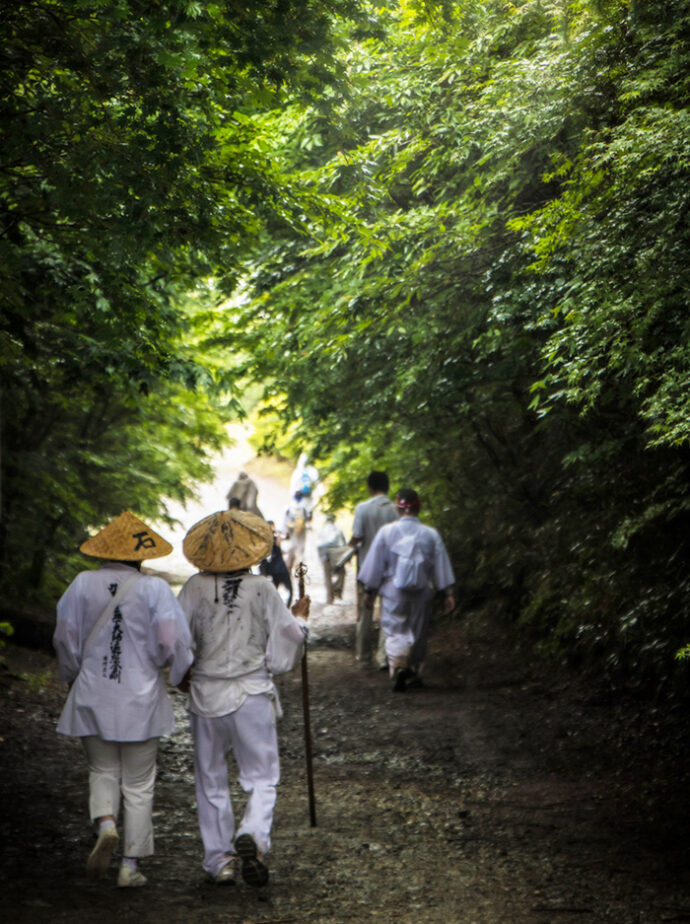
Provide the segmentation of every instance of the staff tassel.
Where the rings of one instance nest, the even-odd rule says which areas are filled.
[[[310,820],[310,826],[315,828],[317,824],[316,817],[312,757],[312,743],[310,717],[309,686],[308,677],[307,650],[306,641],[301,665],[302,681],[302,693],[304,724],[306,762]],[[294,574],[298,579],[298,590],[300,600],[305,594],[305,576],[307,572],[307,566],[301,561]]]

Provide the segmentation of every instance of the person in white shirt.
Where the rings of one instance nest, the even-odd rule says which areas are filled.
[[[352,534],[350,545],[357,549],[358,571],[365,560],[374,538],[381,527],[398,519],[395,504],[388,498],[389,478],[385,472],[373,470],[368,476],[367,485],[370,495],[369,499],[360,503],[355,507]],[[358,608],[355,635],[355,656],[363,667],[369,667],[372,655],[374,609],[358,582],[357,604]],[[376,656],[378,666],[385,668],[386,663],[385,648],[385,634],[381,630]]]
[[[268,882],[268,870],[262,858],[270,848],[270,837],[280,771],[276,725],[281,710],[273,676],[293,669],[300,662],[306,638],[310,598],[303,597],[289,611],[269,578],[248,571],[270,553],[274,535],[266,521],[244,511],[230,510],[212,514],[193,526],[184,539],[183,550],[189,561],[202,570],[188,580],[178,595],[196,645],[196,656],[190,679],[190,717],[195,749],[195,780],[200,829],[204,848],[203,867],[218,884],[233,882],[240,871],[245,883],[259,887]],[[249,796],[242,820],[236,829],[228,782],[227,754],[232,751],[238,765],[240,785]]]
[[[453,570],[443,542],[436,530],[421,523],[418,518],[420,502],[416,491],[403,488],[396,495],[396,506],[400,517],[398,521],[382,527],[376,535],[358,576],[372,605],[377,592],[382,598],[382,627],[386,636],[386,653],[395,692],[404,692],[409,681],[419,682],[426,653],[431,602],[436,591],[444,592],[444,611],[449,614],[455,607]]]
[[[117,820],[121,796],[123,804],[123,859],[118,875],[118,886],[143,886],[147,881],[138,868],[138,859],[153,854],[152,809],[158,739],[174,731],[174,720],[162,669],[169,666],[171,684],[180,683],[193,659],[190,633],[184,616],[168,584],[159,577],[140,575],[141,561],[168,555],[173,547],[127,510],[81,546],[82,553],[106,560],[99,570],[82,572],[74,579],[58,603],[54,641],[61,677],[71,688],[57,727],[59,733],[81,738],[89,767],[90,815],[98,829],[97,842],[87,861],[87,875],[95,877],[105,874],[118,839]]]

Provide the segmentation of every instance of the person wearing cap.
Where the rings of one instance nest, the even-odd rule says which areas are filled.
[[[123,804],[122,864],[119,870],[117,884],[122,887],[143,886],[147,880],[137,867],[139,859],[153,854],[152,811],[158,740],[174,730],[173,713],[166,691],[163,669],[169,666],[171,684],[179,684],[193,661],[191,635],[183,613],[169,586],[162,578],[140,574],[141,561],[169,555],[173,547],[127,510],[79,548],[84,554],[105,560],[100,569],[80,572],[58,602],[56,627],[53,639],[61,679],[69,685],[69,694],[58,723],[57,732],[82,739],[89,772],[89,807],[91,819],[97,827],[97,841],[87,861],[87,874],[92,877],[104,875],[119,839],[117,822],[120,800]]]
[[[449,614],[455,607],[453,570],[442,539],[436,530],[421,523],[418,518],[420,503],[417,492],[404,488],[397,493],[396,505],[400,519],[379,529],[360,570],[358,577],[372,606],[377,593],[381,596],[382,610],[381,624],[386,636],[386,653],[395,692],[404,692],[408,682],[419,683],[426,653],[431,602],[436,591],[444,592],[444,611]]]
[[[196,657],[189,679],[189,711],[195,751],[195,781],[200,830],[204,847],[203,869],[219,884],[234,882],[239,872],[247,884],[258,887],[268,883],[268,870],[263,857],[269,849],[273,815],[280,772],[276,720],[282,714],[273,676],[292,670],[301,660],[306,637],[310,598],[304,597],[289,610],[271,581],[248,570],[271,553],[274,532],[266,521],[242,510],[226,510],[207,516],[188,531],[183,544],[184,555],[201,571],[187,580],[178,598],[187,617],[196,647]],[[239,770],[239,781],[248,798],[241,822],[236,826],[229,792],[227,755],[232,750]]]

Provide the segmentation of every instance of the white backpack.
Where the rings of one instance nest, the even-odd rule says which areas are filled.
[[[406,534],[395,542],[391,549],[398,557],[393,578],[393,584],[397,589],[405,591],[418,591],[428,587],[428,578],[422,550],[414,534]]]

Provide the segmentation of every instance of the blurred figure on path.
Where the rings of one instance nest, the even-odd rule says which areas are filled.
[[[308,513],[301,491],[296,491],[291,502],[286,509],[283,521],[282,532],[283,538],[287,540],[287,546],[284,557],[288,571],[292,573],[295,565],[304,559],[305,555]]]
[[[290,484],[290,491],[293,498],[297,492],[300,492],[303,504],[307,513],[307,522],[311,521],[315,502],[314,493],[316,487],[319,480],[319,472],[314,466],[309,464],[307,453],[303,452],[300,456],[296,467],[292,474]]]
[[[184,555],[201,571],[189,579],[180,592],[179,601],[187,617],[196,647],[196,658],[189,682],[191,726],[194,740],[196,796],[204,851],[203,867],[218,884],[234,883],[239,873],[247,884],[260,888],[268,882],[268,870],[263,858],[268,850],[280,771],[276,723],[282,712],[273,676],[292,670],[300,662],[307,634],[308,596],[295,603],[291,613],[272,584],[261,575],[252,575],[249,569],[264,559],[273,545],[273,533],[267,522],[248,512],[226,510],[207,516],[188,531],[183,544]],[[228,782],[227,754],[232,750],[239,769],[239,781],[248,798],[242,820],[236,829]]]
[[[418,495],[414,490],[403,488],[396,495],[396,506],[400,517],[398,521],[382,527],[376,535],[358,575],[372,606],[377,592],[382,598],[382,625],[386,639],[386,653],[395,692],[404,692],[408,683],[419,683],[426,653],[431,602],[437,590],[445,594],[444,611],[449,614],[455,607],[453,570],[443,542],[436,530],[421,523],[418,518],[420,503]]]
[[[147,881],[138,868],[139,859],[153,854],[152,808],[159,736],[171,734],[175,724],[162,670],[169,665],[171,685],[180,683],[193,659],[191,638],[184,615],[169,585],[162,578],[140,574],[141,561],[169,555],[173,547],[127,510],[81,546],[82,553],[105,560],[100,569],[82,572],[74,579],[58,603],[54,641],[61,679],[71,688],[57,727],[59,733],[81,738],[89,770],[89,807],[91,820],[97,827],[97,840],[85,866],[88,875],[95,878],[105,874],[113,851],[120,838],[116,827],[121,797],[124,806],[122,860],[117,882],[120,887],[143,886]]]
[[[327,604],[333,603],[334,599],[341,599],[343,590],[345,575],[344,567],[334,570],[334,566],[347,550],[347,542],[341,529],[337,526],[334,516],[330,514],[325,517],[325,522],[317,536],[317,551],[323,567],[326,591]]]
[[[357,567],[359,572],[378,531],[381,527],[398,519],[395,504],[388,498],[389,480],[386,472],[373,470],[368,476],[367,485],[370,495],[369,499],[360,503],[355,508],[351,544],[357,551]],[[364,668],[370,666],[372,657],[374,607],[369,602],[358,580],[357,587],[357,620],[355,642],[355,656]],[[380,630],[378,641],[376,659],[377,666],[383,669],[386,665],[385,642],[385,634]]]
[[[235,500],[239,501],[239,509],[250,512],[258,516],[263,516],[257,504],[258,489],[255,483],[245,471],[241,471],[229,490],[227,494],[228,508],[234,508],[238,506],[232,502]]]
[[[288,592],[288,598],[285,604],[290,607],[293,593],[291,576],[282,554],[280,534],[276,531],[274,521],[270,520],[266,521],[273,532],[273,544],[269,557],[265,558],[259,565],[260,574],[271,578],[275,587],[284,586]]]

